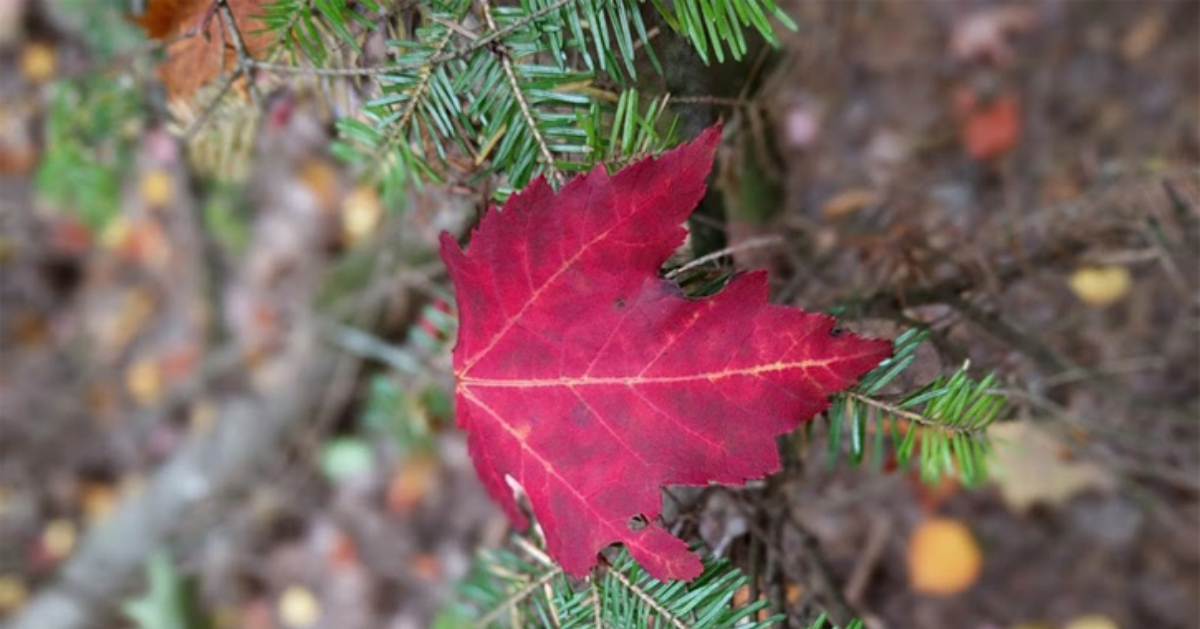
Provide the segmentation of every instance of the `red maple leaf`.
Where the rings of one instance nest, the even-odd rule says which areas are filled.
[[[585,575],[604,546],[621,541],[652,576],[661,579],[691,579],[701,574],[701,562],[683,543],[656,524],[664,484],[738,484],[779,470],[775,439],[828,406],[827,396],[849,385],[890,354],[890,342],[834,332],[832,317],[767,303],[767,281],[763,271],[737,275],[718,295],[689,300],[673,282],[659,278],[658,269],[686,237],[681,225],[700,200],[720,133],[714,126],[690,144],[607,175],[601,167],[571,181],[557,195],[541,178],[483,217],[465,254],[449,234],[442,234],[442,254],[456,287],[461,326],[454,354],[458,424],[469,433],[469,450],[486,488],[519,527],[526,525],[505,476],[519,482],[545,532],[549,552],[569,574]],[[653,524],[635,531],[628,522],[640,514]]]

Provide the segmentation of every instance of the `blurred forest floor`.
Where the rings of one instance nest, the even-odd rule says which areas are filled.
[[[853,328],[889,337],[920,322],[935,331],[914,372],[927,379],[963,364],[1000,375],[1017,419],[995,426],[1009,472],[984,488],[924,487],[912,473],[826,465],[824,429],[818,425],[781,477],[743,489],[679,492],[670,517],[758,578],[745,596],[769,596],[798,619],[840,605],[879,628],[1061,627],[1093,614],[1091,627],[1200,628],[1200,3],[1193,1],[892,2],[785,2],[800,29],[761,71],[761,86],[746,104],[715,101],[728,131],[715,180],[725,211],[703,224],[729,246],[772,240],[774,247],[746,246],[731,262],[770,268],[776,301],[838,312]],[[481,491],[453,418],[448,350],[454,334],[450,291],[435,251],[441,229],[462,232],[486,201],[487,190],[425,188],[397,212],[331,157],[332,116],[347,114],[344,85],[273,86],[260,122],[248,103],[230,105],[201,127],[188,153],[168,119],[197,120],[201,112],[165,103],[148,54],[117,55],[140,41],[114,8],[105,22],[82,0],[0,0],[0,617],[16,618],[126,498],[142,495],[152,525],[117,536],[121,555],[170,546],[174,560],[155,587],[178,588],[171,575],[196,576],[202,609],[221,627],[411,628],[427,626],[481,548],[505,543],[508,524]],[[912,544],[913,533],[935,516],[965,524],[982,558],[982,573],[948,597],[913,589],[914,563],[937,562]],[[146,586],[115,577],[92,594],[104,627]],[[155,475],[182,460],[176,476]]]

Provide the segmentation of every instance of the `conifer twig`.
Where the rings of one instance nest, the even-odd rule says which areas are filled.
[[[560,187],[565,181],[563,173],[555,166],[552,154],[543,134],[539,128],[514,72],[511,60],[506,50],[502,48],[496,53],[498,57],[523,117],[537,143],[549,177]],[[481,0],[480,5],[489,29],[494,33],[497,29],[491,13],[490,5],[488,0]]]
[[[533,12],[522,18],[513,22],[502,28],[495,29],[466,45],[421,61],[360,68],[321,68],[254,60],[253,66],[257,69],[278,74],[294,74],[331,77],[344,77],[348,78],[370,76],[420,69],[428,66],[437,65],[464,58],[502,38],[578,0],[559,0],[553,4]]]
[[[380,163],[397,143],[401,140],[417,108],[424,93],[432,81],[434,74],[434,69],[431,65],[416,88],[414,89],[409,101],[406,105],[398,124],[391,129],[371,161],[373,163]],[[453,38],[453,31],[448,29],[446,35],[438,45],[433,57],[439,56]]]
[[[971,435],[979,433],[979,429],[969,426],[954,425],[940,422],[921,414],[901,408],[893,404],[853,391],[847,391],[842,394],[847,397],[895,416],[900,417],[929,428],[934,428]]]
[[[561,568],[553,567],[537,579],[513,594],[480,618],[473,626],[477,627],[485,627],[505,611],[529,597],[561,572]]]
[[[618,581],[629,591],[639,598],[649,606],[672,626],[678,629],[692,629],[690,626],[663,606],[651,596],[617,570],[611,570],[607,573]]]

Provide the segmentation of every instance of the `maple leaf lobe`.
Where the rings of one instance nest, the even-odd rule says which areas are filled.
[[[833,331],[833,318],[769,303],[765,272],[739,273],[721,292],[703,299],[688,299],[676,285],[657,276],[660,267],[685,239],[682,223],[700,201],[720,133],[714,126],[689,144],[608,175],[601,167],[571,181],[557,194],[540,178],[512,197],[502,210],[489,209],[473,232],[467,253],[447,233],[442,236],[442,254],[456,288],[461,325],[454,353],[457,422],[467,433],[470,452],[486,489],[520,528],[525,523],[504,477],[520,482],[546,535],[548,552],[572,575],[585,575],[604,546],[621,541],[653,577],[688,580],[699,575],[703,565],[684,543],[655,523],[664,484],[738,484],[779,470],[775,439],[827,407],[829,395],[849,385],[891,353],[891,343]],[[629,527],[634,516],[644,516],[649,526]]]

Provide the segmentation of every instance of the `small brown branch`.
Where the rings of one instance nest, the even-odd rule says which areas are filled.
[[[785,240],[779,236],[763,236],[749,239],[735,245],[707,254],[689,262],[665,274],[665,279],[673,279],[681,274],[698,267],[731,254],[752,249],[774,247],[782,244]]]
[[[223,67],[221,72],[222,80],[221,85],[213,99],[207,104],[200,114],[189,126],[183,136],[185,143],[190,142],[216,111],[224,98],[237,80],[243,77],[247,78],[248,87],[252,101],[256,107],[261,109],[262,98],[253,82],[252,77],[255,61],[249,52],[227,0],[214,0],[214,6],[225,26],[222,32],[222,41],[227,31],[234,44],[236,59],[235,66],[232,72],[226,75]],[[225,52],[223,44],[220,51],[221,65],[225,64]]]

